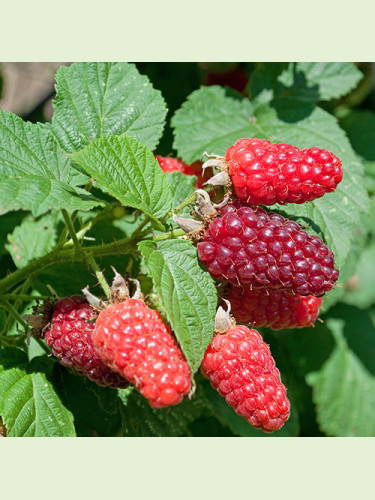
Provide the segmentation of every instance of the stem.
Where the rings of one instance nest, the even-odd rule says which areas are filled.
[[[16,321],[17,321],[22,325],[25,330],[27,330],[28,326],[27,324],[22,318],[16,309],[8,302],[7,301],[6,306],[8,310]]]
[[[85,260],[86,255],[81,254],[77,257],[74,249],[61,249],[57,248],[50,253],[40,258],[33,261],[23,268],[15,271],[0,281],[0,294],[4,293],[25,279],[37,275],[40,271],[53,264],[71,261],[81,261]],[[112,255],[121,253],[124,254],[134,253],[136,249],[136,243],[127,238],[106,244],[87,247],[87,249],[93,257],[100,257],[108,255]]]
[[[67,227],[74,244],[75,251],[77,258],[82,252],[82,250],[78,240],[77,237],[72,221],[68,213],[65,209],[62,209],[62,213]]]
[[[86,252],[86,259],[94,271],[97,278],[106,296],[110,301],[111,299],[111,291],[109,286],[103,274],[95,260],[92,254],[88,252]]]
[[[186,232],[181,229],[177,229],[179,230],[173,230],[167,233],[164,233],[153,237],[152,241],[160,241],[173,238],[176,238],[180,236],[185,236],[186,234]]]

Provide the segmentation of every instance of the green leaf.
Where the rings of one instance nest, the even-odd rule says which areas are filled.
[[[370,110],[352,110],[345,117],[340,120],[340,124],[347,134],[354,149],[359,155],[367,160],[371,161],[375,161],[375,113]]]
[[[348,304],[355,305],[361,308],[366,308],[375,303],[375,290],[374,286],[375,278],[375,269],[373,264],[375,261],[375,242],[372,242],[362,253],[356,261],[356,266],[351,279],[350,286],[346,291],[343,301]]]
[[[350,436],[363,437],[375,436],[375,421],[373,417],[375,410],[375,377],[371,375],[358,358],[348,347],[341,333],[343,322],[340,318],[339,320],[329,320],[330,327],[334,330],[337,341],[337,345],[332,355],[319,372],[310,373],[307,377],[307,381],[313,388],[313,396],[317,409],[317,417],[320,427],[327,435],[332,436],[346,437]]]
[[[30,210],[36,217],[51,209],[65,208],[71,211],[77,209],[87,210],[95,206],[104,204],[85,190],[75,187],[78,173],[72,166],[72,162],[63,153],[49,127],[45,125],[26,122],[14,114],[0,111],[0,133],[1,137],[0,154],[0,214],[19,209]]]
[[[282,100],[293,100],[311,104],[320,100],[325,101],[345,95],[355,87],[364,76],[352,63],[338,62],[299,62],[297,63],[266,63],[260,66],[254,73],[250,86],[252,96],[257,98],[258,102],[263,102],[274,99],[274,104],[277,99],[282,106]]]
[[[22,212],[14,212],[5,214],[0,217],[0,225],[1,229],[0,234],[0,255],[6,253],[5,246],[7,242],[8,233],[12,232],[15,227],[16,226],[21,223],[26,214]]]
[[[288,70],[283,72],[278,80],[288,87],[292,86],[297,80],[297,89],[299,86],[299,91],[303,93],[303,87],[302,82],[304,81],[306,87],[315,88],[317,93],[318,100],[329,100],[333,98],[338,98],[345,95],[355,87],[363,77],[362,72],[356,68],[353,63],[339,62],[300,62],[290,64]]]
[[[151,407],[146,399],[141,396],[134,390],[129,395],[129,389],[118,391],[121,398],[124,404],[122,411],[123,421],[123,432],[124,436],[133,437],[151,437],[155,436],[166,437],[178,436],[184,434],[187,426],[192,422],[199,417],[203,409],[203,403],[198,390],[191,400],[185,399],[179,404],[172,407],[160,409],[155,409]]]
[[[253,109],[250,101],[222,87],[212,86],[210,87],[202,87],[191,94],[186,101],[173,117],[171,123],[174,128],[175,139],[173,146],[178,152],[178,156],[185,162],[189,164],[200,159],[205,151],[211,154],[221,154],[239,138],[250,137],[256,131],[250,119],[253,113]]]
[[[52,250],[56,241],[56,218],[57,213],[44,216],[37,221],[30,217],[25,218],[20,225],[16,227],[12,233],[8,235],[8,243],[6,247],[12,257],[16,267],[21,268],[34,259],[44,255]]]
[[[167,109],[161,93],[153,88],[148,78],[139,74],[135,65],[122,62],[117,63],[111,62],[76,62],[69,67],[61,66],[56,75],[56,98],[53,103],[54,113],[52,121],[52,128],[63,149],[70,153],[81,149],[95,139],[107,135],[114,135],[127,134],[136,138],[152,150],[157,145],[163,130]]]
[[[207,271],[203,270],[199,265],[195,249],[189,241],[181,240],[177,243],[173,241],[163,241],[152,253],[149,246],[138,245],[145,258],[146,266],[153,280],[156,292],[160,298],[161,303],[171,324],[172,329],[178,340],[193,374],[197,371],[202,361],[205,350],[211,341],[214,330],[214,319],[217,302],[217,294],[214,282]]]
[[[75,432],[72,415],[64,406],[45,374],[41,369],[42,361],[35,357],[29,366],[27,356],[18,349],[8,348],[0,351],[0,413],[7,428],[9,437],[52,437],[75,436]]]
[[[163,230],[163,225],[157,220],[167,214],[171,208],[172,200],[168,182],[153,154],[135,138],[126,136],[110,136],[95,140],[84,149],[70,155],[76,162],[83,166],[88,173],[97,181],[99,187],[115,197],[125,205],[141,210],[150,218],[158,229]]]

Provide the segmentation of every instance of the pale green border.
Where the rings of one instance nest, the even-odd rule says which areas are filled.
[[[294,499],[299,500],[372,498],[373,488],[373,441],[361,438],[334,438],[262,440],[249,438],[232,439],[190,438],[184,439],[162,438],[125,439],[59,438],[14,438],[0,441],[1,472],[1,497],[11,500],[22,498],[64,500],[85,499],[90,500],[115,498],[140,500],[168,499],[179,500],[204,499],[211,500],[226,499],[230,500],[255,499]]]
[[[173,61],[235,61],[374,61],[374,2],[360,0],[350,4],[336,1],[318,0],[303,2],[295,0],[252,2],[248,0],[235,0],[224,2],[209,0],[191,0],[179,3],[174,0],[140,1],[108,0],[100,3],[89,0],[65,0],[61,2],[46,0],[14,0],[5,3],[1,10],[0,47],[0,61],[75,61],[80,60]]]

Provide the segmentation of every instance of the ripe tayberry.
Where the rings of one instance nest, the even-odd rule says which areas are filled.
[[[239,140],[225,152],[224,161],[228,166],[230,176],[236,196],[252,205],[267,205],[293,203],[299,204],[313,200],[335,190],[343,175],[341,162],[333,153],[316,147],[305,149],[301,149],[288,144],[272,144],[266,140],[245,138]]]
[[[201,368],[203,374],[210,380],[211,384],[226,400],[229,405],[233,407],[236,413],[246,418],[251,425],[266,432],[272,432],[281,428],[288,419],[290,414],[290,404],[286,394],[286,389],[281,380],[279,371],[276,366],[268,346],[257,331],[243,326],[235,326],[223,334],[216,335],[205,353]]]
[[[214,278],[227,281],[236,286],[246,286],[251,289],[258,288],[284,289],[305,296],[309,295],[320,296],[332,289],[340,271],[334,268],[334,256],[319,237],[308,233],[297,223],[286,219],[279,214],[269,213],[258,207],[252,208],[244,204],[226,205],[219,215],[211,221],[203,239],[197,246],[199,258],[205,263],[210,273]]]
[[[94,316],[94,312],[91,306],[84,297],[77,295],[60,299],[55,303],[51,320],[50,325],[45,334],[45,341],[51,348],[53,353],[63,365],[70,368],[78,374],[86,376],[92,381],[102,386],[109,386],[113,388],[124,388],[129,385],[128,381],[124,378],[110,369],[102,360],[93,344],[92,335],[95,327],[95,323],[88,323]]]
[[[267,327],[276,330],[287,328],[299,328],[312,326],[318,316],[322,299],[314,296],[302,296],[289,293],[283,290],[261,289],[252,289],[230,286],[225,298],[230,301],[232,313],[238,322],[251,324],[254,327]]]
[[[191,387],[189,367],[169,329],[157,311],[148,308],[142,300],[131,299],[111,305],[100,313],[96,322],[96,328],[93,335],[94,344],[98,349],[102,358],[106,364],[130,381],[141,394],[148,399],[151,406],[159,408],[180,403]]]

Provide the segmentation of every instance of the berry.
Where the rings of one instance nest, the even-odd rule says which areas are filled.
[[[98,348],[101,356],[105,363],[132,383],[141,394],[148,399],[152,407],[159,408],[180,403],[185,395],[189,392],[191,384],[189,367],[169,329],[157,311],[148,308],[142,300],[130,299],[123,302],[113,304],[99,314],[93,336],[94,345]]]
[[[253,290],[231,286],[226,297],[230,301],[233,315],[237,320],[243,323],[247,323],[257,327],[267,327],[276,330],[287,328],[299,328],[312,326],[318,316],[322,299],[311,295],[307,296],[294,295],[282,290],[255,289]]]
[[[219,394],[225,397],[227,403],[234,408],[237,414],[246,418],[251,425],[266,432],[272,432],[281,428],[288,419],[290,414],[290,404],[286,394],[286,389],[281,380],[279,371],[276,366],[268,346],[257,331],[243,326],[235,326],[223,334],[216,335],[205,353],[201,368],[203,375],[209,379],[213,387],[218,390]]]
[[[194,164],[189,165],[176,158],[170,157],[164,157],[157,155],[155,157],[157,160],[164,173],[167,173],[175,171],[179,171],[186,175],[194,175],[197,177],[196,186],[197,188],[201,188],[204,183],[209,177],[208,173],[203,176],[202,167],[202,163],[199,161],[192,163]]]
[[[252,205],[267,205],[293,203],[299,204],[313,200],[335,190],[343,175],[341,162],[333,153],[315,147],[303,150],[288,144],[271,144],[268,140],[252,139],[240,139],[225,152],[225,162],[229,168],[229,172],[236,196]]]
[[[55,303],[50,325],[45,334],[45,341],[51,348],[53,353],[63,365],[70,368],[78,374],[86,376],[92,381],[102,386],[109,386],[113,388],[124,388],[130,385],[128,381],[110,369],[101,359],[97,350],[93,345],[92,334],[95,327],[95,323],[86,323],[93,318],[95,313],[90,305],[84,297],[76,295],[66,298],[60,299]]]
[[[236,286],[248,285],[250,289],[259,288],[284,289],[303,296],[311,295],[320,296],[332,289],[340,272],[334,268],[334,256],[318,236],[311,235],[305,231],[296,222],[285,219],[280,214],[268,213],[258,207],[252,208],[242,203],[235,205],[226,205],[210,223],[203,240],[197,246],[199,258],[204,261],[211,275],[216,279],[226,280]]]

